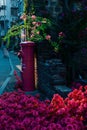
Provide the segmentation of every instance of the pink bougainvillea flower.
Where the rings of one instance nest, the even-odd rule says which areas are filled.
[[[65,106],[64,103],[64,101],[62,97],[58,94],[54,94],[53,99],[52,97],[51,105],[54,107],[61,108]]]
[[[60,124],[56,124],[56,126],[57,130],[63,130],[63,128]]]
[[[50,102],[48,99],[45,101],[40,101],[38,98],[38,96],[27,95],[22,91],[20,90],[8,93],[7,92],[0,96],[0,130],[23,130],[86,130],[87,128],[86,124],[83,122],[87,122],[87,84],[85,87],[84,85],[84,90],[79,88],[80,89],[76,89],[70,93],[66,99],[63,99],[59,94],[55,94]]]
[[[67,125],[65,130],[75,130],[73,126],[73,124],[69,124]]]
[[[50,100],[48,99],[46,99],[45,102],[46,104],[50,104]]]
[[[87,89],[87,85],[86,84],[84,88],[85,88],[86,91]]]
[[[40,98],[40,94],[36,94],[35,97],[39,99]]]
[[[47,128],[46,127],[42,127],[41,130],[47,130]]]

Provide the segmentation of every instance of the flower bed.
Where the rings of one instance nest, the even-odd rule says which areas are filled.
[[[0,130],[86,130],[87,128],[86,123],[87,125],[87,86],[83,87],[85,88],[81,87],[78,90],[76,89],[70,93],[66,99],[63,99],[60,95],[56,94],[55,93],[51,101],[49,100],[41,101],[40,102],[39,97],[37,94],[35,97],[30,95],[25,95],[23,91],[19,90],[17,91],[19,92],[11,92],[9,93],[7,92],[0,96]]]

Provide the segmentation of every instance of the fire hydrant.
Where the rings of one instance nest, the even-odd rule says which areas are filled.
[[[22,60],[21,58],[22,62],[22,73],[21,71],[22,80],[23,90],[26,91],[34,91],[35,89],[35,76],[34,61],[34,51],[35,43],[31,41],[27,41],[25,42],[21,42],[20,47],[21,45],[21,50]]]

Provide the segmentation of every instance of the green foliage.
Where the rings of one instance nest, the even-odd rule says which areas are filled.
[[[10,42],[10,38],[13,37],[21,35],[20,34],[21,29],[24,28],[24,25],[19,25],[21,26],[17,25],[13,25],[8,31],[4,38],[2,39],[5,41],[7,41],[7,48],[9,46]]]
[[[58,52],[59,50],[59,44],[57,42],[53,41],[51,44],[53,47],[55,52]]]
[[[26,40],[31,40],[35,42],[39,41],[44,40],[47,34],[47,27],[48,29],[51,25],[51,23],[49,19],[44,18],[35,16],[35,15],[31,15],[33,16],[26,16],[27,18],[26,23],[25,21],[23,25],[13,25],[8,31],[5,37],[4,36],[4,40],[9,39],[11,37],[15,36],[20,35],[21,31],[21,29],[25,29],[26,31]],[[36,19],[31,18],[34,16],[35,18]]]
[[[25,31],[25,35],[24,33],[25,37],[25,40],[33,41],[36,42],[41,41],[45,39],[46,35],[48,35],[48,31],[51,26],[51,21],[49,19],[38,16],[35,15],[34,7],[33,2],[32,0],[32,4],[31,2],[30,4],[28,0],[24,0],[24,12],[22,16],[21,15],[20,19],[23,20],[23,24],[21,26],[20,24],[14,25],[9,29],[6,35],[6,36],[2,39],[6,41],[7,39],[8,41],[8,46],[10,42],[10,38],[13,37],[17,36],[21,36],[21,30],[24,29]],[[30,11],[29,9],[30,6]]]

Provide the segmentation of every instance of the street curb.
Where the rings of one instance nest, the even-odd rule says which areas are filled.
[[[9,62],[11,71],[10,72],[8,76],[0,88],[0,96],[2,94],[7,85],[11,78],[14,73],[14,69],[10,56],[8,51],[7,50],[8,58]]]

